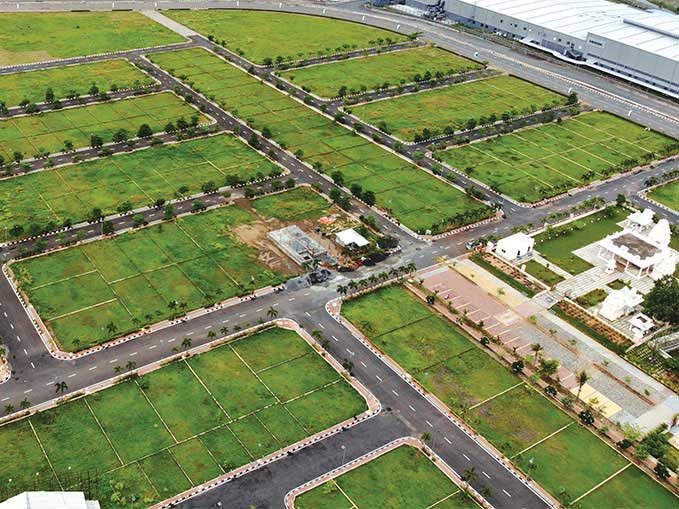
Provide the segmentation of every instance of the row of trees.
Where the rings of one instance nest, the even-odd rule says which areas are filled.
[[[409,263],[411,264],[392,268],[388,271],[384,271],[377,274],[373,274],[366,278],[358,280],[352,280],[346,285],[338,285],[336,289],[340,295],[346,295],[354,292],[363,290],[375,285],[394,278],[400,278],[408,274],[415,272],[418,269],[414,263]]]

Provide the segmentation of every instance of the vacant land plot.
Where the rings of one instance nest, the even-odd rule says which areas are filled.
[[[306,15],[276,12],[224,10],[216,11],[186,11],[165,11],[166,15],[205,35],[213,35],[217,41],[225,40],[229,49],[240,53],[252,62],[263,64],[281,57],[286,61],[320,56],[405,40],[405,36],[392,32],[355,23]]]
[[[240,241],[233,231],[239,227],[253,223],[258,219],[255,214],[239,206],[231,205],[195,215],[183,217],[172,223],[157,225],[122,234],[111,239],[97,241],[17,262],[12,267],[20,286],[52,333],[66,351],[74,351],[94,345],[176,315],[269,285],[280,284],[286,277],[258,260],[258,250]]]
[[[426,129],[434,136],[441,133],[445,128],[462,129],[469,119],[479,120],[494,115],[498,118],[505,112],[515,116],[523,112],[535,111],[547,106],[565,104],[565,97],[533,84],[511,76],[500,76],[451,86],[388,99],[380,100],[351,108],[355,115],[374,125],[385,121],[388,130],[404,140],[414,140],[416,134]]]
[[[79,107],[51,111],[32,115],[0,119],[0,154],[7,162],[16,159],[15,153],[22,155],[19,159],[31,158],[40,153],[54,153],[63,151],[65,142],[70,141],[75,149],[89,146],[91,135],[99,135],[105,143],[111,142],[114,134],[121,129],[126,130],[130,137],[135,137],[141,124],[148,124],[154,133],[163,131],[168,122],[176,122],[178,118],[183,117],[188,121],[193,115],[198,116],[199,123],[206,122],[206,118],[174,94],[169,92],[160,93]]]
[[[328,173],[341,172],[348,187],[355,183],[362,186],[362,191],[372,191],[376,198],[376,204],[410,228],[423,233],[428,229],[436,233],[485,217],[491,213],[488,207],[395,155],[388,153],[369,141],[351,132],[227,63],[212,53],[201,48],[152,55],[152,60],[177,76],[182,76],[194,87],[258,129],[268,128],[274,139],[319,170]]]
[[[631,463],[528,385],[471,342],[459,328],[436,314],[402,286],[384,288],[345,303],[341,312],[380,348],[420,382],[424,387],[457,412],[482,435],[561,501],[568,504]],[[657,483],[647,482],[649,500],[671,500],[673,496]],[[626,500],[621,497],[617,509],[632,509],[639,506],[632,499]]]
[[[679,210],[679,180],[677,180],[668,184],[655,189],[648,194],[649,198],[657,201],[675,210]]]
[[[572,274],[578,274],[590,268],[590,264],[571,252],[601,239],[619,230],[618,223],[626,218],[630,212],[627,208],[610,207],[604,210],[554,229],[546,231],[535,237],[536,242],[535,249],[546,259]]]
[[[342,508],[399,509],[427,509],[433,507],[444,509],[469,509],[479,507],[476,503],[465,495],[454,483],[417,449],[409,446],[401,446],[393,450],[311,490],[297,497],[294,503],[295,509],[338,509]]]
[[[340,62],[318,65],[284,72],[280,75],[322,97],[334,97],[341,95],[356,93],[362,90],[375,90],[387,84],[394,85],[420,81],[427,72],[433,77],[441,77],[472,70],[483,69],[482,65],[448,51],[433,47],[422,47],[358,58]],[[340,87],[345,87],[344,94],[340,93]]]
[[[559,122],[526,129],[504,136],[437,153],[440,159],[485,183],[495,190],[523,202],[533,202],[562,193],[572,188],[606,177],[634,166],[678,151],[676,140],[652,131],[646,131],[643,127],[606,113],[592,112]]]
[[[301,186],[291,190],[266,196],[253,200],[253,207],[264,216],[277,218],[282,221],[300,221],[311,218],[319,218],[329,213],[329,203],[320,195],[306,186]]]
[[[221,186],[238,181],[247,181],[283,170],[230,134],[215,136],[156,147],[106,158],[0,180],[0,227],[3,241],[34,234],[69,220],[76,223],[87,219],[93,207],[100,208],[105,215],[113,214],[120,208],[137,208],[152,204],[157,200],[198,193],[204,184],[211,182]]]
[[[143,15],[136,12],[88,12],[72,13],[54,12],[50,13],[4,13],[0,33],[0,66],[65,58],[182,42],[182,37]]]
[[[190,359],[180,361],[143,376],[0,428],[0,442],[14,445],[0,452],[0,482],[14,494],[32,488],[37,476],[42,489],[85,489],[89,498],[99,499],[104,509],[125,509],[146,507],[251,462],[363,412],[367,407],[363,398],[295,332],[274,328],[229,343]],[[292,369],[295,374],[293,383],[287,375]]]
[[[52,88],[55,98],[62,99],[75,95],[88,95],[95,84],[101,92],[109,91],[112,87],[122,89],[147,86],[157,82],[139,70],[123,58],[104,62],[99,62],[4,75],[0,76],[0,88],[3,92],[1,100],[5,102],[6,107],[18,106],[24,100],[34,103],[45,102],[45,93],[48,88]]]

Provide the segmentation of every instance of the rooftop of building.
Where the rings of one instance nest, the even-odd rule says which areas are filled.
[[[620,42],[670,59],[679,60],[679,16],[660,10],[646,11],[623,4],[610,2],[605,0],[560,0],[556,2],[552,0],[459,0],[487,9],[584,40],[589,33]]]

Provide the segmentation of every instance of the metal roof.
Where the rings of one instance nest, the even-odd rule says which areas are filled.
[[[588,33],[609,39],[668,58],[679,60],[679,16],[663,11],[646,11],[623,4],[609,2],[604,0],[462,0],[461,1],[580,39],[585,41]]]

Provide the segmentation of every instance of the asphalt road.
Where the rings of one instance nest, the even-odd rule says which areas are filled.
[[[383,230],[399,239],[403,250],[375,268],[364,268],[359,273],[340,275],[320,287],[292,281],[284,292],[247,300],[75,360],[58,361],[48,353],[4,276],[0,278],[0,336],[8,347],[14,372],[11,380],[0,386],[0,407],[12,403],[16,408],[24,398],[35,404],[55,398],[54,382],[67,381],[69,394],[116,376],[115,367],[133,360],[139,368],[173,355],[184,337],[192,338],[193,347],[209,342],[208,332],[256,323],[271,305],[279,310],[279,317],[293,318],[308,329],[320,329],[330,341],[329,352],[340,361],[348,357],[354,364],[353,375],[378,397],[385,409],[379,416],[182,504],[187,507],[209,507],[221,499],[227,507],[283,507],[283,496],[294,487],[337,466],[340,445],[346,445],[348,461],[399,437],[430,432],[433,436],[432,448],[459,474],[472,465],[486,474],[474,484],[479,489],[487,482],[493,489],[489,501],[497,508],[542,508],[548,505],[414,389],[326,313],[323,304],[336,296],[335,285],[413,261],[419,268],[434,264],[440,256],[454,257],[463,253],[465,241],[482,236],[507,234],[514,226],[530,223],[539,224],[548,214],[567,209],[593,195],[614,199],[618,193],[631,195],[644,188],[644,180],[676,167],[676,162],[665,162],[639,174],[622,176],[540,208],[522,208],[490,192],[488,198],[503,205],[507,218],[433,243],[419,241],[383,218],[377,218]],[[677,106],[649,94],[586,71],[524,55],[469,34],[380,11],[368,11],[356,3],[326,5],[284,5],[285,10],[326,14],[408,32],[421,31],[426,39],[463,54],[485,60],[512,73],[565,93],[573,86],[581,98],[596,107],[626,116],[631,109],[633,120],[679,137]],[[243,137],[260,136],[225,111],[196,94],[167,73],[151,65],[151,72],[165,90],[177,87],[189,95],[215,119],[220,129],[231,130],[238,124]],[[264,153],[273,150],[277,159],[298,183],[318,183],[327,193],[333,185],[271,142],[259,137]],[[110,8],[110,2],[21,2],[20,10],[80,8]],[[84,224],[67,233],[95,239],[100,233],[95,225]],[[31,241],[4,248],[0,253],[4,260],[14,257],[21,248],[31,246]],[[150,8],[155,2],[116,2],[115,8]],[[116,231],[131,226],[131,216],[114,218]],[[157,2],[163,8],[181,5],[206,6],[206,2]],[[225,200],[220,194],[200,198],[211,206]],[[210,45],[209,41],[197,36],[181,46]],[[353,200],[355,212],[374,215],[374,211]],[[143,212],[150,221],[157,220],[161,211],[150,209]],[[125,55],[136,61],[149,51],[135,50]],[[0,2],[0,10],[16,11],[16,3]],[[188,210],[190,202],[178,203],[178,213]],[[30,68],[43,68],[64,63],[36,64]],[[85,57],[77,61],[93,61],[107,57]],[[247,65],[239,57],[231,56],[236,64]],[[393,147],[394,140],[386,137],[384,143]],[[234,2],[211,2],[234,7]],[[249,2],[240,1],[240,7],[255,5]],[[272,4],[256,3],[260,7],[272,8]],[[54,244],[56,234],[45,238]],[[470,183],[460,176],[461,185]]]

